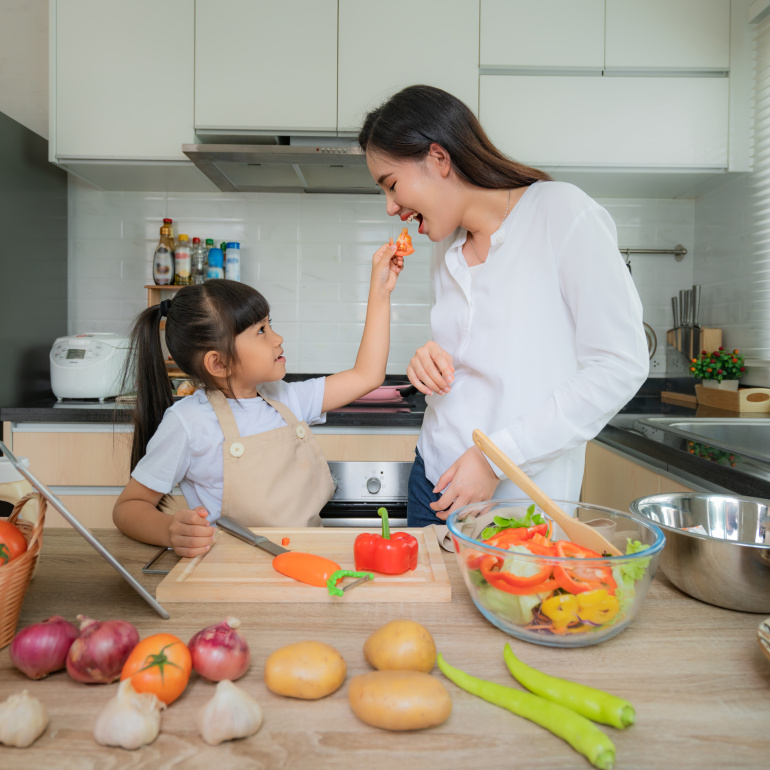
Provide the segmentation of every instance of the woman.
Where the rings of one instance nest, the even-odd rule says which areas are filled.
[[[408,525],[439,524],[461,506],[480,500],[525,497],[472,443],[472,430],[479,428],[553,499],[579,500],[586,445],[636,392],[649,372],[641,302],[618,249],[615,225],[606,210],[573,185],[554,181],[545,173],[508,159],[490,141],[472,112],[460,100],[437,88],[420,85],[403,89],[366,117],[358,139],[373,178],[385,193],[387,214],[419,222],[419,232],[437,244],[432,270],[434,301],[431,313],[432,339],[416,351],[406,371],[411,383],[427,396],[427,408],[409,484]]]

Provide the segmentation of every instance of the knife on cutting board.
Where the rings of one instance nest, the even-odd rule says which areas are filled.
[[[276,556],[280,554],[289,552],[290,550],[274,542],[263,536],[257,535],[247,528],[241,525],[237,522],[225,516],[220,516],[215,523],[224,530],[235,537],[247,543],[263,550]]]
[[[247,543],[263,550],[277,557],[291,553],[297,557],[305,557],[313,562],[314,569],[319,571],[326,568],[328,574],[315,580],[308,579],[304,569],[297,569],[297,565],[293,564],[289,561],[273,560],[273,567],[279,572],[295,580],[325,588],[328,577],[335,572],[340,570],[340,566],[331,560],[317,555],[297,553],[277,544],[265,537],[254,533],[237,522],[225,516],[221,516],[215,521],[222,529],[237,538]],[[358,578],[358,579],[342,587],[342,592],[372,578],[368,576]]]

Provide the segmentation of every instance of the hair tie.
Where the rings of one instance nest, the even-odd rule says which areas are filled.
[[[167,317],[169,312],[170,306],[172,299],[165,299],[160,302],[160,309],[161,317]]]

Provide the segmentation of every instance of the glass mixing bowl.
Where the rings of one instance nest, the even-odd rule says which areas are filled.
[[[456,510],[447,520],[461,573],[473,601],[484,617],[500,629],[519,639],[537,644],[556,647],[581,647],[595,644],[615,636],[628,626],[637,615],[656,571],[666,540],[662,530],[650,521],[613,509],[589,504],[555,501],[564,511],[587,523],[594,521],[604,536],[625,554],[630,540],[648,547],[636,553],[620,556],[585,557],[580,548],[568,543],[565,534],[530,499],[481,501]],[[483,542],[482,531],[495,524],[494,517],[506,519],[523,517],[533,507],[551,526],[550,543],[560,543],[557,556],[550,554],[548,544],[537,539],[504,548]]]

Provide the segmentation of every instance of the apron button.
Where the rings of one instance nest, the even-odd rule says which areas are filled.
[[[235,442],[231,444],[229,451],[232,456],[237,458],[243,455],[245,451],[244,445],[238,442]]]
[[[296,429],[296,436],[301,439],[305,437],[307,432],[306,431],[304,427],[300,425]]]

